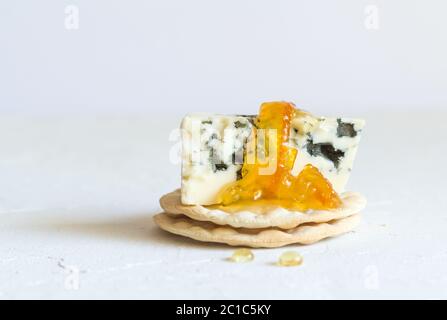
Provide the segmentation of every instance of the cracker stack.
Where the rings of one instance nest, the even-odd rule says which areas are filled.
[[[301,244],[311,244],[328,237],[336,236],[353,230],[358,224],[360,220],[360,213],[366,204],[366,199],[358,193],[346,192],[340,195],[343,203],[341,208],[329,211],[321,211],[301,212],[287,210],[283,208],[274,208],[266,212],[260,213],[245,211],[230,213],[215,208],[196,205],[182,205],[180,189],[163,196],[159,201],[164,211],[154,217],[155,222],[163,229],[172,233],[201,241],[223,243],[233,246],[243,246],[263,248],[274,248],[296,243]]]

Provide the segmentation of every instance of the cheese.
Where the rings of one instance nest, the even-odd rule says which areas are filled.
[[[206,205],[215,204],[217,194],[223,186],[240,178],[245,144],[252,131],[254,116],[234,116],[195,114],[184,117],[182,124],[182,204],[199,204]]]
[[[192,114],[185,117],[182,122],[182,185],[181,192],[183,204],[192,205],[196,204],[209,205],[217,203],[217,196],[224,186],[241,178],[241,170],[247,142],[255,128],[254,123],[255,116],[233,116],[202,114]],[[304,114],[292,120],[290,146],[298,149],[298,154],[292,174],[297,175],[306,164],[311,164],[319,169],[322,174],[332,183],[334,190],[340,193],[344,191],[350,174],[357,149],[364,121],[356,119],[315,117],[309,114]]]
[[[360,139],[362,130],[365,124],[364,120],[344,118],[329,118],[323,117],[317,118],[309,115],[292,120],[291,144],[299,150],[293,171],[294,176],[300,173],[306,164],[311,164],[319,169],[323,176],[330,181],[335,191],[338,193],[344,192],[351,172]]]

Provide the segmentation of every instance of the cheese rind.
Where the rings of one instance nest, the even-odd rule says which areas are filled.
[[[241,171],[245,149],[255,127],[254,122],[255,116],[233,116],[202,114],[192,114],[185,117],[182,122],[182,178],[181,199],[183,204],[192,205],[209,205],[217,203],[217,196],[224,186],[241,178]],[[309,114],[305,114],[292,120],[292,128],[290,134],[290,145],[298,149],[298,155],[292,172],[296,176],[308,163],[318,168],[323,175],[331,182],[335,191],[339,193],[344,191],[350,174],[360,138],[361,132],[365,124],[363,120],[343,118],[335,118],[315,117]]]

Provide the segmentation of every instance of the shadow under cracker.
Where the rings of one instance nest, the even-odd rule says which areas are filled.
[[[88,210],[84,209],[71,210],[70,213],[61,215],[56,209],[51,215],[46,214],[37,218],[24,220],[19,227],[29,232],[38,232],[48,234],[60,235],[61,234],[78,236],[89,239],[108,240],[113,241],[130,242],[140,245],[151,245],[181,247],[202,248],[206,249],[225,248],[229,248],[228,246],[221,244],[202,242],[166,232],[157,226],[153,220],[153,216],[159,212],[144,212],[120,215],[115,212],[109,214],[102,209],[98,209],[101,213],[101,217],[96,216],[91,218],[88,213],[96,210],[89,208]]]

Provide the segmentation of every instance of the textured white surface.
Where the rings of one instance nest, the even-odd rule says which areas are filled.
[[[446,189],[445,112],[358,115],[366,118],[367,124],[348,189],[363,192],[368,198],[369,204],[363,215],[363,222],[356,232],[310,246],[294,246],[280,249],[254,250],[255,261],[245,264],[233,264],[225,260],[234,250],[225,246],[203,244],[164,233],[155,227],[150,217],[159,210],[158,197],[180,185],[179,167],[169,163],[169,131],[177,126],[182,115],[167,120],[146,116],[127,118],[1,118],[0,126],[0,298],[302,298],[447,298],[447,231]],[[304,265],[293,268],[283,268],[273,265],[280,254],[289,249],[297,250],[304,258]]]

